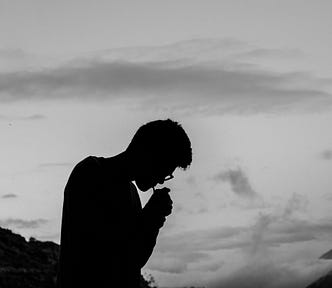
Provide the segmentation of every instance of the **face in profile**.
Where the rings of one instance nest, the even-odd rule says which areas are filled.
[[[172,165],[164,163],[160,163],[155,165],[145,162],[140,168],[139,172],[135,180],[135,182],[139,190],[145,192],[154,187],[158,184],[163,184],[164,182],[173,178],[173,175],[172,175],[176,168],[175,165]]]

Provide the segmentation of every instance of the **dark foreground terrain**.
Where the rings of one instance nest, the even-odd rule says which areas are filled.
[[[57,263],[59,250],[59,246],[55,243],[38,241],[32,238],[28,241],[23,237],[7,229],[0,228],[0,287],[3,288],[54,288],[55,286]]]
[[[308,288],[331,288],[332,286],[332,271],[326,275],[320,278],[310,285],[306,287]]]

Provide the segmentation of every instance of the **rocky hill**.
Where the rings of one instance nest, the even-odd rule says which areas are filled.
[[[329,251],[323,254],[319,259],[323,259],[330,260],[332,259],[332,250],[329,250]]]
[[[308,286],[306,287],[309,288],[331,288],[332,286],[332,272],[331,270],[328,274],[320,278],[316,281]]]
[[[28,241],[23,237],[7,229],[0,228],[0,288],[54,288],[56,276],[57,262],[59,250],[59,246],[55,243],[38,241],[32,238]]]
[[[53,242],[48,241],[44,242],[31,238],[28,241],[20,235],[14,233],[8,229],[4,229],[0,227],[0,288],[55,288],[56,276],[59,251],[59,245]],[[141,278],[141,288],[149,288],[154,287],[154,280],[152,276],[148,275],[147,279]]]
[[[305,288],[331,288],[332,286],[332,272],[331,270],[328,274],[320,278]],[[330,260],[332,259],[332,250],[330,250],[322,255],[319,259]]]

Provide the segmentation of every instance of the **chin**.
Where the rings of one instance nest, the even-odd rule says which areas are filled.
[[[139,181],[134,182],[136,183],[136,185],[140,191],[145,192],[152,188],[153,187],[152,185],[147,183],[143,183]]]

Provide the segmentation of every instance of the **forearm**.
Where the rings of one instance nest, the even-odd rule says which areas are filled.
[[[165,216],[158,215],[154,215],[154,213],[148,209],[143,209],[140,219],[140,225],[137,242],[139,245],[138,250],[138,256],[141,269],[146,263],[150,257],[156,244],[156,243],[160,228],[162,227],[166,219]]]

